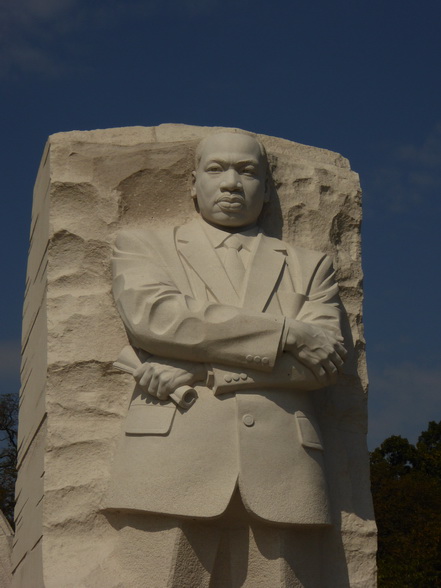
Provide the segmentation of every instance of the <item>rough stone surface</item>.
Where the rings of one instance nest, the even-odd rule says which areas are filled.
[[[133,388],[132,376],[119,372],[112,365],[128,339],[111,295],[110,258],[116,232],[123,228],[183,224],[195,215],[189,193],[194,150],[200,139],[217,129],[182,125],[164,125],[148,128],[140,127],[61,133],[49,137],[35,188],[23,330],[23,360],[19,441],[20,449],[16,515],[17,525],[13,557],[14,587],[81,588],[137,587],[141,585],[157,588],[174,585],[160,565],[155,576],[145,581],[139,561],[148,560],[153,569],[159,554],[152,550],[151,537],[162,529],[162,551],[172,558],[177,531],[160,517],[136,515],[104,515],[100,510],[110,474],[112,458]],[[364,588],[375,587],[375,530],[369,488],[368,456],[366,445],[366,372],[362,323],[362,278],[360,253],[361,196],[357,173],[351,172],[348,161],[336,153],[266,136],[258,136],[268,151],[280,205],[273,205],[263,221],[266,231],[291,243],[333,255],[342,299],[347,312],[354,345],[347,376],[337,385],[315,394],[326,451],[333,515],[338,524],[327,534],[323,556],[324,575],[319,588],[351,587]],[[185,585],[198,586],[198,569]]]
[[[13,539],[14,534],[8,521],[0,510],[0,588],[9,588],[11,584],[12,576],[11,555],[12,551]]]

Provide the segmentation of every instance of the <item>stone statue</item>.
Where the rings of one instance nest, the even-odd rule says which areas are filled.
[[[240,132],[221,132],[207,136],[197,147],[192,193],[199,218],[177,228],[125,230],[118,234],[113,259],[113,293],[133,350],[125,350],[116,365],[133,372],[137,384],[125,424],[125,432],[117,449],[106,507],[115,510],[166,515],[188,540],[186,549],[178,547],[170,575],[169,586],[263,586],[299,586],[320,587],[320,568],[315,556],[320,548],[320,530],[332,524],[321,435],[310,392],[335,383],[347,355],[341,329],[341,306],[329,256],[288,244],[262,233],[258,220],[269,197],[270,171],[264,147],[254,136]],[[190,538],[198,525],[203,529],[203,550]],[[188,405],[179,402],[184,392],[192,393]]]
[[[11,588],[271,588],[284,587],[329,588],[375,588],[375,525],[369,487],[366,396],[367,380],[362,319],[361,206],[359,178],[344,157],[331,151],[235,129],[166,125],[58,133],[48,138],[35,184],[23,320],[18,470]]]

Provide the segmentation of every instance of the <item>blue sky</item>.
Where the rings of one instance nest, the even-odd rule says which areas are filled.
[[[364,193],[363,260],[365,275],[365,320],[370,378],[370,448],[374,447],[387,437],[397,433],[414,441],[430,420],[441,420],[440,228],[441,196],[441,5],[438,0],[332,0],[124,0],[9,0],[0,6],[0,94],[2,141],[2,208],[0,240],[3,254],[2,321],[0,336],[0,380],[2,392],[18,390],[19,344],[33,182],[47,136],[54,132],[137,125],[151,126],[165,122],[238,127],[336,151],[350,159],[352,168],[360,174]]]

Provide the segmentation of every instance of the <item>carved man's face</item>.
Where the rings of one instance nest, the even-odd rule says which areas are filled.
[[[264,204],[268,199],[266,185],[267,163],[256,140],[252,136],[236,133],[219,133],[208,138],[204,143],[199,164],[193,175],[192,195],[197,201],[200,213],[207,222],[223,227],[242,228],[255,225]]]

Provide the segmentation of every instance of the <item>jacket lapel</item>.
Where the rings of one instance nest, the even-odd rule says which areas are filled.
[[[287,253],[286,247],[283,242],[278,240],[261,234],[257,237],[259,240],[252,260],[251,261],[249,274],[243,301],[243,307],[260,312],[264,311],[274,291],[281,273],[285,265]]]
[[[207,236],[200,225],[199,221],[196,220],[179,228],[176,237],[176,242],[178,250],[201,279],[220,302],[237,306],[239,305],[239,299],[226,273],[224,268]]]

